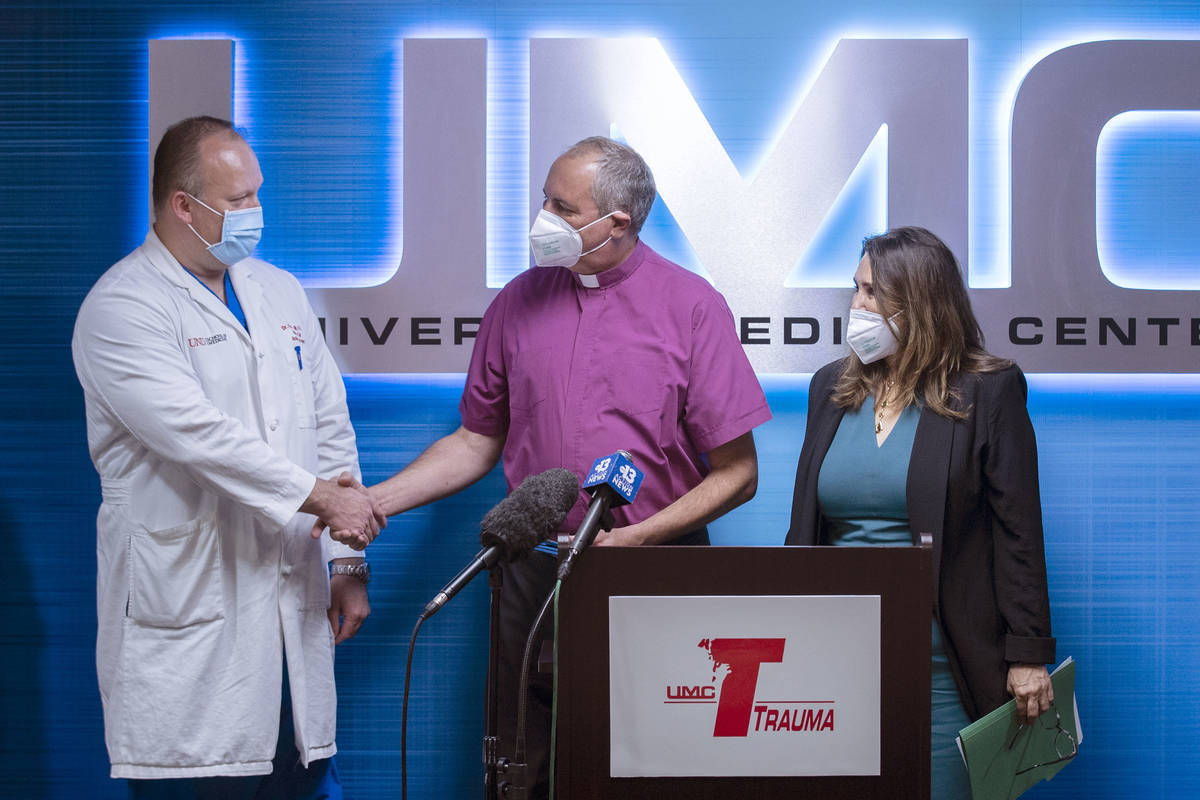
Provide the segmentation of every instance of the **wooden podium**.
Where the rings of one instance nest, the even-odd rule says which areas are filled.
[[[584,553],[561,592],[559,604],[557,753],[554,795],[562,800],[627,800],[812,798],[858,800],[873,798],[925,799],[929,796],[931,577],[930,549],[915,547],[643,547],[639,548],[593,548]],[[880,595],[880,714],[880,776],[611,778],[610,774],[609,655],[608,597],[613,596],[670,596],[675,595]]]

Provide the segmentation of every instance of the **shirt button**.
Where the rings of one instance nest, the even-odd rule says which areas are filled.
[[[257,355],[259,359],[263,359],[265,356],[265,352],[260,350],[261,351],[258,351]]]
[[[278,429],[279,425],[279,419],[272,419],[269,425],[270,430],[274,431]]]

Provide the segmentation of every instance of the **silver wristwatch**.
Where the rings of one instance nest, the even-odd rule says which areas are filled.
[[[335,563],[330,565],[330,575],[347,575],[361,580],[363,584],[368,584],[370,577],[370,567],[368,562],[364,561],[359,564],[339,564]]]

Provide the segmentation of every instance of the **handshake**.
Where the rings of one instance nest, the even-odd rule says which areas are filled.
[[[298,510],[318,516],[311,532],[312,538],[319,538],[327,526],[330,530],[330,534],[333,539],[348,545],[355,550],[364,550],[387,524],[387,517],[367,489],[348,472],[343,472],[336,481],[318,478],[306,501]]]

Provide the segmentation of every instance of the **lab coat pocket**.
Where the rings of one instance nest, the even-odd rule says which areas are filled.
[[[297,370],[292,376],[292,392],[296,406],[297,426],[302,429],[316,429],[314,388],[306,370]]]
[[[334,660],[335,656],[334,637],[325,608],[308,608],[301,611],[300,621],[302,628],[304,667],[302,685],[296,686],[301,680],[295,673],[291,674],[294,701],[304,707],[304,732],[297,735],[297,742],[302,744],[311,756],[314,750],[323,750],[333,747],[336,737],[336,690],[334,674]]]
[[[174,527],[156,531],[135,528],[130,537],[130,590],[128,617],[143,625],[166,628],[180,628],[224,617],[219,537],[214,515],[206,515]]]

